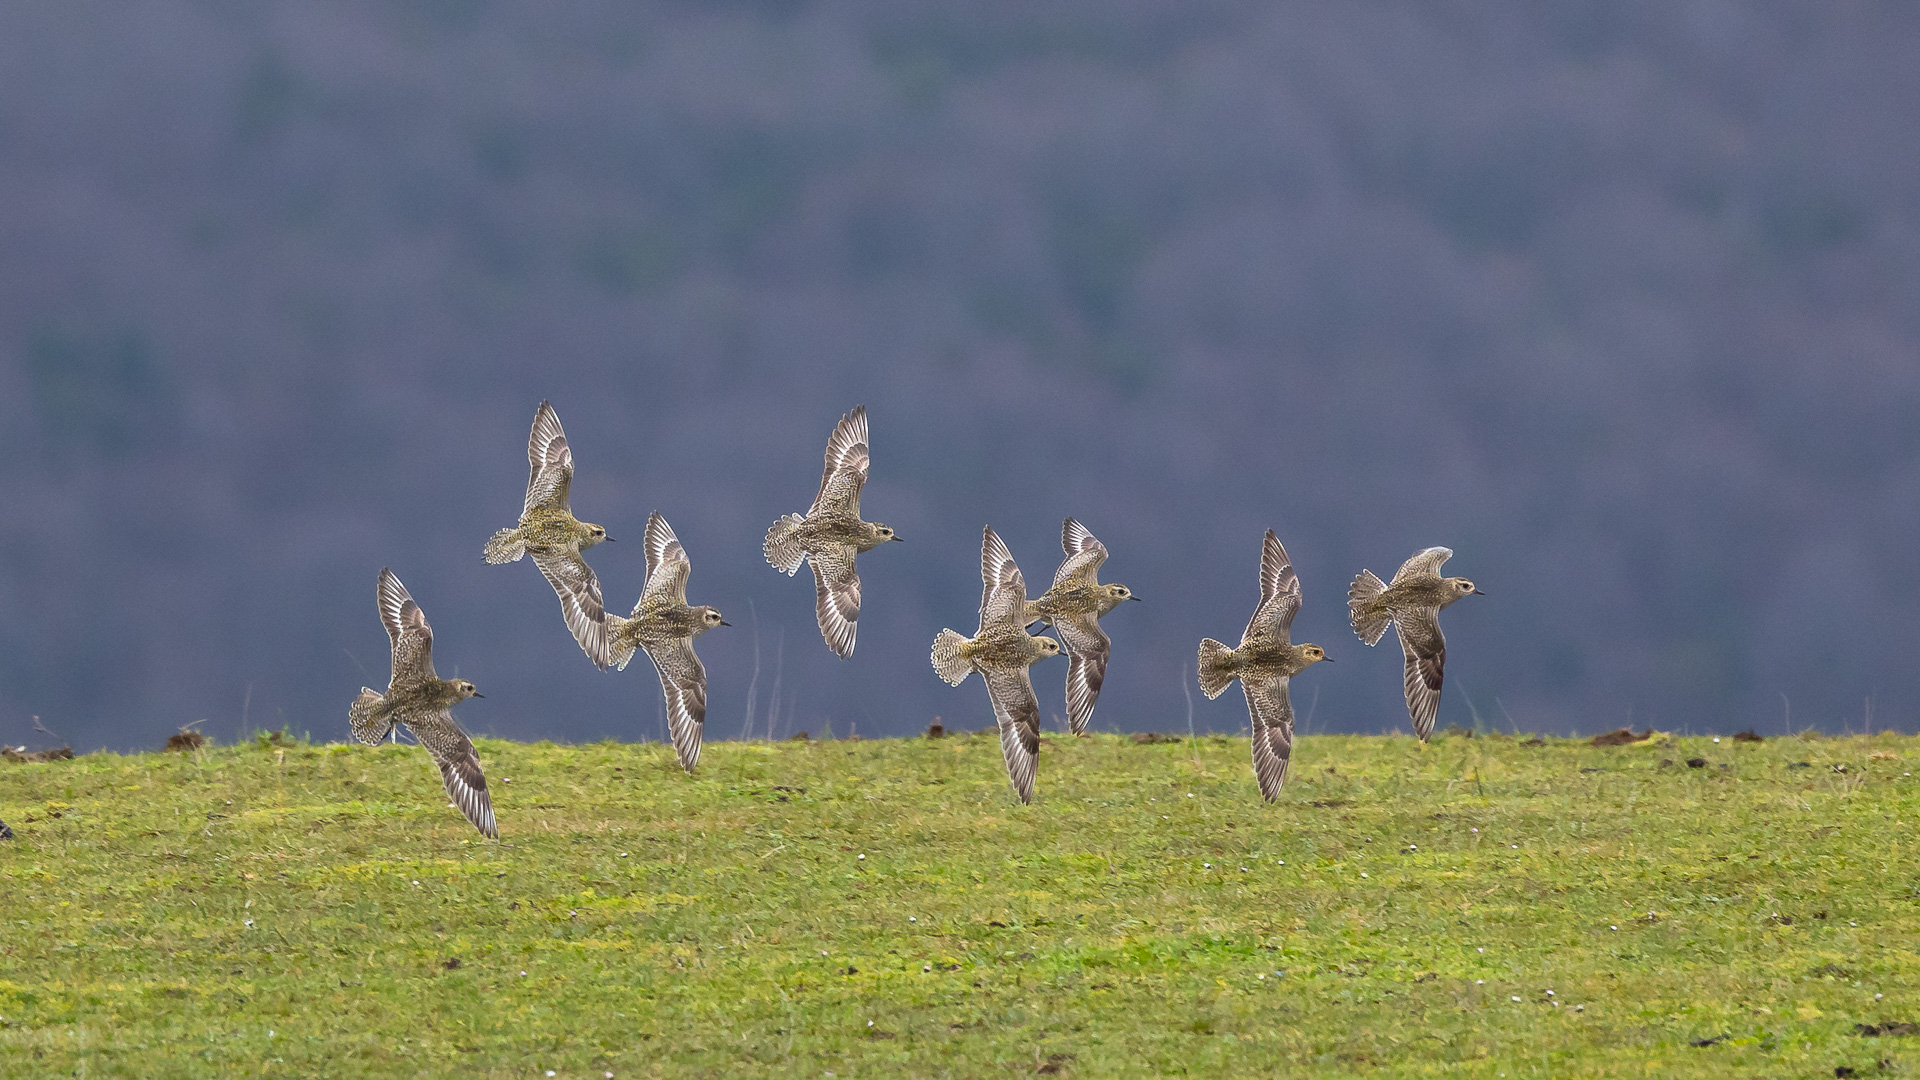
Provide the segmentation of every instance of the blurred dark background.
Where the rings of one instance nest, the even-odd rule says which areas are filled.
[[[1437,543],[1488,593],[1447,612],[1451,664],[1439,723],[1564,733],[1636,723],[1702,731],[1916,727],[1920,593],[1920,7],[1860,2],[1261,3],[544,3],[468,0],[58,2],[0,5],[0,736],[33,743],[32,714],[79,746],[150,747],[189,720],[222,739],[259,727],[346,738],[346,705],[362,683],[384,686],[388,647],[372,602],[377,570],[392,565],[435,624],[440,672],[473,677],[488,696],[459,712],[470,729],[519,738],[658,738],[658,687],[644,662],[617,676],[589,668],[532,565],[483,566],[481,543],[517,517],[534,406],[551,397],[576,449],[575,509],[622,540],[589,553],[615,609],[640,589],[645,514],[663,510],[693,557],[692,599],[717,604],[735,625],[699,641],[712,678],[709,738],[740,735],[752,684],[756,733],[775,732],[891,734],[992,722],[982,687],[940,684],[926,657],[940,627],[974,628],[980,525],[999,527],[1034,583],[1052,577],[1060,518],[1076,514],[1114,551],[1106,573],[1146,598],[1108,618],[1115,653],[1096,727],[1183,730],[1196,640],[1236,637],[1254,603],[1260,530],[1280,532],[1306,586],[1296,633],[1336,657],[1295,683],[1296,708],[1312,731],[1405,730],[1397,649],[1359,646],[1343,617],[1346,581]],[[871,407],[874,465],[864,509],[909,540],[861,558],[867,604],[854,660],[833,659],[813,626],[811,581],[776,575],[758,553],[768,523],[811,500],[831,424],[856,402]],[[1193,706],[1200,729],[1244,728],[1239,694]],[[1044,712],[1062,714],[1063,661],[1035,669]]]

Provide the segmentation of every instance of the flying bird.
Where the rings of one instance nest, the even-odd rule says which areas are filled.
[[[484,696],[466,679],[439,679],[432,664],[433,632],[422,611],[390,569],[382,569],[378,582],[377,601],[381,619],[390,637],[392,661],[389,687],[384,695],[364,686],[350,707],[349,720],[354,737],[369,745],[379,745],[396,725],[405,725],[439,767],[448,796],[484,836],[499,838],[484,775],[472,742],[451,717],[451,708],[468,698]]]
[[[985,681],[996,718],[1005,762],[1011,784],[1023,804],[1032,802],[1039,745],[1039,711],[1028,668],[1035,663],[1060,652],[1060,644],[1052,638],[1028,634],[1026,588],[1022,575],[999,535],[989,526],[984,529],[981,560],[983,596],[976,635],[968,639],[952,629],[943,629],[934,642],[930,659],[940,678],[957,687],[970,673],[978,671]]]
[[[816,584],[816,617],[825,642],[838,657],[849,658],[854,650],[861,603],[861,586],[855,565],[856,556],[884,543],[901,539],[888,525],[860,520],[859,498],[869,471],[868,424],[863,404],[841,418],[828,441],[821,486],[807,514],[792,513],[777,519],[764,538],[763,552],[769,564],[790,576],[796,573],[803,560],[811,564]]]
[[[1217,698],[1233,680],[1240,680],[1250,715],[1253,769],[1265,801],[1276,800],[1289,768],[1294,726],[1289,694],[1289,680],[1316,662],[1328,659],[1322,647],[1314,644],[1293,644],[1290,640],[1290,626],[1301,604],[1301,587],[1286,551],[1272,530],[1265,532],[1260,569],[1260,600],[1236,649],[1209,638],[1200,643],[1197,672],[1202,691],[1210,699]]]
[[[530,471],[522,514],[516,527],[497,531],[484,547],[484,559],[492,565],[513,562],[528,554],[557,594],[566,625],[590,661],[603,670],[610,666],[603,597],[600,584],[580,553],[610,537],[602,526],[577,520],[570,510],[568,494],[575,467],[566,435],[550,402],[543,401],[537,411],[528,443]]]
[[[607,615],[609,647],[613,664],[624,671],[636,650],[644,650],[657,670],[667,709],[669,730],[681,764],[690,773],[695,768],[701,752],[707,687],[706,672],[693,647],[693,639],[715,627],[728,625],[717,609],[706,605],[689,606],[685,597],[691,564],[680,542],[662,516],[656,512],[650,515],[645,532],[646,585],[629,618]]]
[[[1110,653],[1110,640],[1099,624],[1099,619],[1123,602],[1138,599],[1125,585],[1098,583],[1098,570],[1108,558],[1108,549],[1071,516],[1063,522],[1061,541],[1065,556],[1056,573],[1052,586],[1037,600],[1026,603],[1027,626],[1038,620],[1055,628],[1070,659],[1066,688],[1070,730],[1074,736],[1084,736],[1101,688]]]
[[[1459,577],[1441,578],[1440,568],[1454,553],[1446,547],[1431,547],[1414,554],[1387,584],[1369,570],[1362,570],[1349,587],[1349,606],[1352,625],[1359,638],[1369,646],[1376,645],[1391,622],[1403,647],[1405,699],[1414,730],[1420,741],[1428,740],[1434,727],[1442,687],[1446,654],[1445,639],[1438,622],[1439,611],[1467,595],[1481,594],[1472,581]]]

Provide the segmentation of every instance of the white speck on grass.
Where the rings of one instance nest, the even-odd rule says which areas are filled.
[[[909,916],[909,922],[913,923],[917,922],[917,917]]]
[[[1522,1000],[1518,995],[1511,996],[1511,1000],[1516,1003]]]
[[[924,964],[923,967],[923,972],[931,972],[932,968],[931,964]]]
[[[1721,741],[1720,737],[1713,737],[1712,742],[1717,744]]]
[[[526,977],[527,972],[523,970],[519,972],[519,977]]]
[[[552,1077],[556,1075],[556,1072],[553,1070],[546,1070],[544,1075],[548,1077]]]
[[[1250,871],[1247,867],[1243,866],[1239,868],[1241,872],[1245,873]]]
[[[1212,864],[1209,862],[1203,864],[1204,869],[1212,869]]]
[[[1471,832],[1477,834],[1479,831],[1477,827],[1471,828]]]
[[[251,928],[255,925],[255,921],[251,919],[245,919],[243,925],[247,928]]]
[[[625,858],[629,857],[629,852],[620,852],[618,858]]]
[[[1549,989],[1544,992],[1549,996],[1557,996],[1553,990]]]
[[[1875,1000],[1879,1000],[1884,997],[1883,993],[1876,993],[1874,996]]]
[[[1617,931],[1618,929],[1617,925],[1610,925],[1609,929],[1613,931]]]
[[[1487,951],[1485,947],[1478,947],[1477,951],[1483,954]]]
[[[1518,845],[1517,844],[1513,844],[1509,846],[1514,849],[1518,849]]]
[[[1359,876],[1364,879],[1369,877],[1366,872],[1361,872]]]
[[[1190,793],[1187,793],[1186,797],[1190,798],[1194,798],[1194,797],[1193,793],[1189,792]]]
[[[866,854],[862,853],[856,856],[858,861],[864,861],[866,858]]]
[[[1485,981],[1484,979],[1480,979],[1475,981],[1475,985],[1484,985]]]
[[[1576,1012],[1584,1012],[1584,1004],[1574,1006]]]
[[[866,1022],[868,1027],[870,1028],[874,1026],[874,1021],[870,1020]]]

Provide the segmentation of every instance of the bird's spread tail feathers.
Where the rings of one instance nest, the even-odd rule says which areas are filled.
[[[802,564],[806,554],[805,550],[795,537],[794,532],[804,519],[797,513],[778,518],[767,533],[763,546],[763,552],[770,565],[790,576],[794,575]]]
[[[485,561],[490,564],[500,564],[517,561],[525,554],[526,546],[524,541],[516,536],[517,529],[503,529],[496,532],[485,545],[484,552]]]
[[[609,662],[612,667],[621,671],[625,670],[636,651],[633,641],[619,632],[629,620],[608,611],[605,616],[605,631],[609,649]]]
[[[1217,640],[1208,638],[1201,641],[1198,657],[1198,681],[1205,696],[1210,699],[1217,698],[1236,677],[1237,665],[1233,650]]]
[[[1384,633],[1391,619],[1391,613],[1384,609],[1372,608],[1371,604],[1388,588],[1372,571],[1364,570],[1353,581],[1349,590],[1349,606],[1352,625],[1357,635],[1369,646],[1376,645]]]
[[[971,664],[962,655],[961,650],[968,640],[957,632],[946,628],[936,637],[931,654],[932,663],[939,677],[951,685],[960,685],[971,671]]]
[[[369,688],[364,687],[350,707],[349,716],[351,730],[355,737],[367,745],[378,745],[384,741],[392,727],[391,721],[378,716],[378,711],[384,700],[384,696]]]

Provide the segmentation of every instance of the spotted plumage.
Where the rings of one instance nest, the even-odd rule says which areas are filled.
[[[1098,621],[1122,602],[1139,599],[1123,584],[1100,584],[1097,573],[1108,557],[1107,548],[1071,516],[1063,522],[1061,541],[1065,556],[1047,593],[1026,604],[1027,624],[1040,621],[1056,629],[1070,660],[1066,686],[1070,731],[1076,736],[1084,736],[1101,688],[1110,653],[1110,641]]]
[[[804,560],[812,566],[816,584],[816,616],[824,640],[834,653],[844,659],[853,654],[861,603],[861,586],[855,564],[856,556],[881,544],[900,539],[889,526],[861,520],[859,500],[869,469],[868,426],[864,405],[841,418],[828,442],[821,486],[807,514],[789,514],[777,519],[764,538],[763,553],[771,566],[792,576]]]
[[[706,699],[706,672],[693,647],[693,639],[715,627],[728,625],[717,610],[707,605],[689,606],[685,592],[690,575],[690,561],[665,518],[656,512],[649,516],[645,533],[646,585],[629,618],[607,615],[610,656],[617,668],[624,671],[636,650],[643,650],[652,661],[661,682],[672,740],[682,766],[691,773],[701,753]]]
[[[436,675],[432,659],[433,632],[422,611],[389,568],[381,571],[377,588],[377,601],[382,621],[391,639],[391,670],[389,686],[384,694],[365,687],[350,707],[349,718],[353,736],[370,745],[379,745],[396,725],[404,725],[439,766],[447,794],[481,833],[497,840],[498,833],[484,774],[472,743],[451,717],[451,708],[470,697],[481,697],[472,683],[464,679],[443,680]]]
[[[1264,536],[1260,572],[1260,600],[1236,649],[1209,638],[1200,643],[1197,678],[1208,699],[1217,698],[1233,680],[1240,680],[1250,715],[1253,769],[1265,801],[1275,801],[1289,769],[1294,726],[1289,694],[1289,680],[1313,664],[1328,658],[1321,647],[1313,644],[1292,644],[1289,629],[1301,603],[1301,586],[1285,550],[1271,529]]]
[[[1350,616],[1355,633],[1369,646],[1376,645],[1391,622],[1403,647],[1405,700],[1415,733],[1423,742],[1429,739],[1435,725],[1446,660],[1445,639],[1438,622],[1438,612],[1463,597],[1480,592],[1468,578],[1440,577],[1440,568],[1454,553],[1446,547],[1432,547],[1418,552],[1403,564],[1390,583],[1383,583],[1369,570],[1362,570],[1349,587]]]
[[[498,530],[485,546],[484,557],[491,564],[509,563],[529,554],[558,596],[566,625],[590,661],[604,670],[610,663],[601,586],[580,552],[610,538],[602,526],[577,520],[570,511],[569,494],[574,467],[569,443],[551,404],[543,400],[536,414],[528,444],[530,471],[522,514],[516,528]]]
[[[1050,637],[1029,635],[1023,617],[1028,611],[1024,579],[1003,542],[990,526],[983,531],[981,565],[983,596],[976,635],[970,639],[949,628],[936,637],[932,651],[932,663],[940,678],[957,687],[969,673],[979,672],[986,684],[997,721],[1003,755],[1013,789],[1024,804],[1032,802],[1039,745],[1039,711],[1028,668],[1033,664],[1060,652],[1060,644]]]

